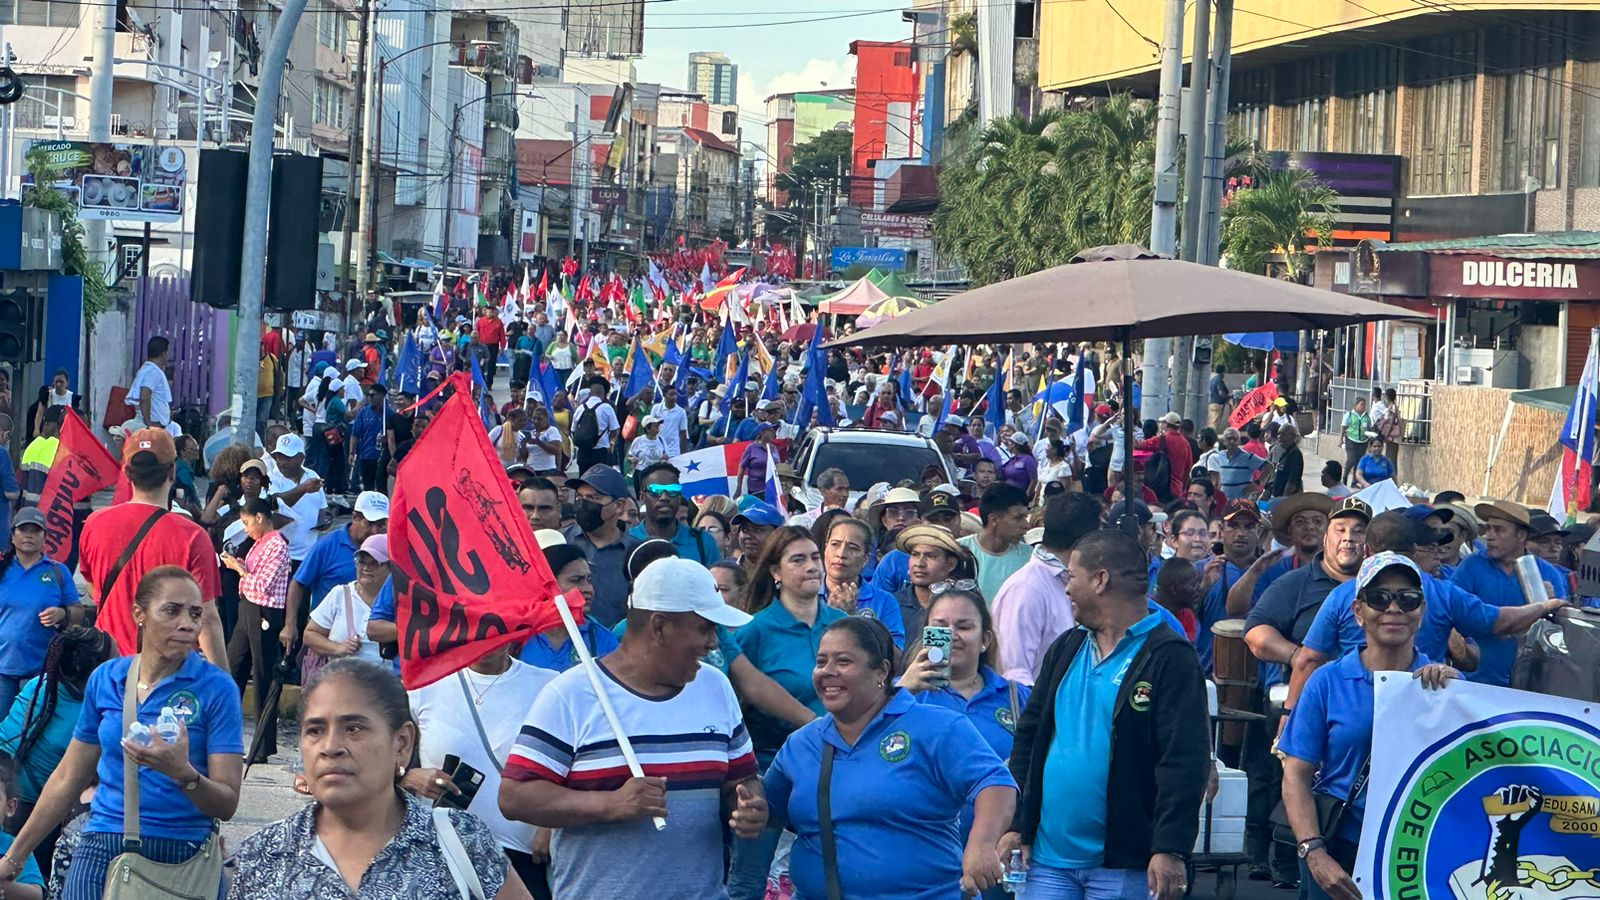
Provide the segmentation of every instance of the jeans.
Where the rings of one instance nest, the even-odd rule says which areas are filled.
[[[0,674],[0,720],[9,711],[23,684],[34,676],[30,675],[23,675],[17,676]]]
[[[1335,838],[1328,841],[1326,849],[1330,856],[1344,868],[1347,873],[1353,873],[1357,854],[1357,845],[1349,841]],[[1303,858],[1298,861],[1300,876],[1298,900],[1328,900],[1329,896],[1320,886],[1310,872],[1309,866]]]
[[[766,891],[768,875],[783,829],[769,826],[759,837],[748,839],[735,837],[728,886],[729,900],[762,900]]]
[[[1028,870],[1024,897],[1028,900],[1147,900],[1149,893],[1147,871],[1140,869],[1109,869],[1104,867],[1087,869],[1059,869],[1035,863]]]
[[[66,876],[62,900],[100,900],[105,889],[105,882],[110,862],[122,852],[123,834],[93,832],[83,834],[73,854]],[[146,858],[160,863],[175,864],[184,862],[193,857],[203,844],[198,842],[156,837],[145,835],[142,839],[140,854]],[[220,896],[222,886],[219,881],[218,892]]]
[[[256,422],[257,436],[265,442],[265,433],[272,410],[273,404],[273,397],[269,395],[262,397],[258,397],[256,403]]]
[[[238,607],[238,619],[227,648],[230,667],[242,692],[246,685],[246,676],[252,683],[256,717],[262,723],[261,754],[265,757],[277,753],[277,717],[275,708],[270,716],[262,717],[268,706],[267,697],[282,651],[279,637],[285,623],[286,609],[263,607],[241,597]]]

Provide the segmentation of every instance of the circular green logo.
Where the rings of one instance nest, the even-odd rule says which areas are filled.
[[[1003,706],[995,710],[995,718],[998,724],[1008,731],[1014,733],[1015,729],[1015,718],[1009,706]]]
[[[879,749],[880,755],[887,762],[896,763],[905,759],[910,755],[912,740],[905,731],[895,731],[885,736],[880,743]]]
[[[164,705],[173,708],[175,715],[183,720],[188,726],[192,727],[198,722],[201,712],[201,704],[197,696],[191,691],[185,689],[176,691],[169,697]]]

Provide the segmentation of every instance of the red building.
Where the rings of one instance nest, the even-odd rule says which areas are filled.
[[[873,169],[873,161],[884,158],[899,159],[920,155],[921,147],[915,136],[918,129],[914,120],[920,85],[912,59],[911,45],[904,42],[861,41],[850,43],[850,53],[857,58],[853,131],[854,136],[850,191],[851,204],[866,210],[876,210],[875,196],[878,192]]]

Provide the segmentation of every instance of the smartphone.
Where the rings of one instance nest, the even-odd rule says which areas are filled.
[[[1225,546],[1223,542],[1219,541],[1216,541],[1211,544],[1211,551],[1213,556],[1220,556],[1224,554]]]
[[[483,773],[453,755],[447,755],[443,770],[460,793],[443,793],[435,803],[436,807],[447,807],[465,810],[469,807],[485,780]]]
[[[933,686],[941,688],[948,685],[951,671],[950,650],[954,635],[950,628],[939,626],[924,626],[922,638],[923,643],[928,652],[928,660],[939,665],[942,674],[934,680]]]

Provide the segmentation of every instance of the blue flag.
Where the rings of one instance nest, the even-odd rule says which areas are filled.
[[[1084,394],[1085,380],[1082,356],[1080,356],[1078,364],[1074,367],[1072,403],[1069,408],[1069,415],[1065,434],[1069,436],[1084,428]]]
[[[474,387],[478,390],[478,398],[477,405],[480,418],[486,430],[491,429],[497,424],[488,387],[481,370],[477,354],[471,352],[470,357],[471,373]]]
[[[780,390],[780,385],[777,373],[777,367],[775,363],[772,368],[767,374],[760,397],[761,400],[768,400],[775,399],[779,396]]]
[[[651,388],[654,383],[654,373],[651,368],[648,356],[639,342],[635,341],[632,353],[632,362],[627,383],[624,389],[624,397],[631,398],[643,391]]]
[[[730,355],[738,352],[737,341],[731,321],[725,322],[717,347],[712,368],[715,377],[720,380],[726,377],[726,362]]]
[[[676,388],[680,395],[685,394],[690,373],[690,360],[677,345],[674,338],[669,338],[664,349],[663,360],[664,364],[670,363],[675,366],[675,374],[672,386]]]
[[[555,394],[560,388],[554,367],[546,360],[539,363],[538,375],[539,381],[538,386],[543,395],[542,401],[547,407],[551,405]]]
[[[909,368],[902,366],[897,379],[899,397],[903,407],[909,411],[914,402],[911,373]],[[901,423],[906,426],[910,423]]]
[[[403,343],[395,365],[390,368],[388,383],[390,389],[414,395],[420,395],[424,363],[425,359],[413,335],[408,333]]]
[[[748,374],[749,364],[749,354],[747,352],[741,356],[738,368],[719,406],[722,415],[721,432],[724,437],[728,435],[731,424],[731,404],[735,396],[742,396],[743,384]],[[747,409],[746,416],[751,413]]]
[[[818,425],[832,428],[837,424],[831,405],[828,400],[825,384],[829,350],[821,346],[821,341],[814,339],[807,353],[807,374],[796,409],[795,424],[801,428],[809,428],[814,414]]]
[[[989,425],[990,440],[996,439],[1001,428],[1005,423],[1006,404],[1005,377],[1005,372],[997,372],[995,379],[986,395],[987,406],[985,412],[985,418]]]

